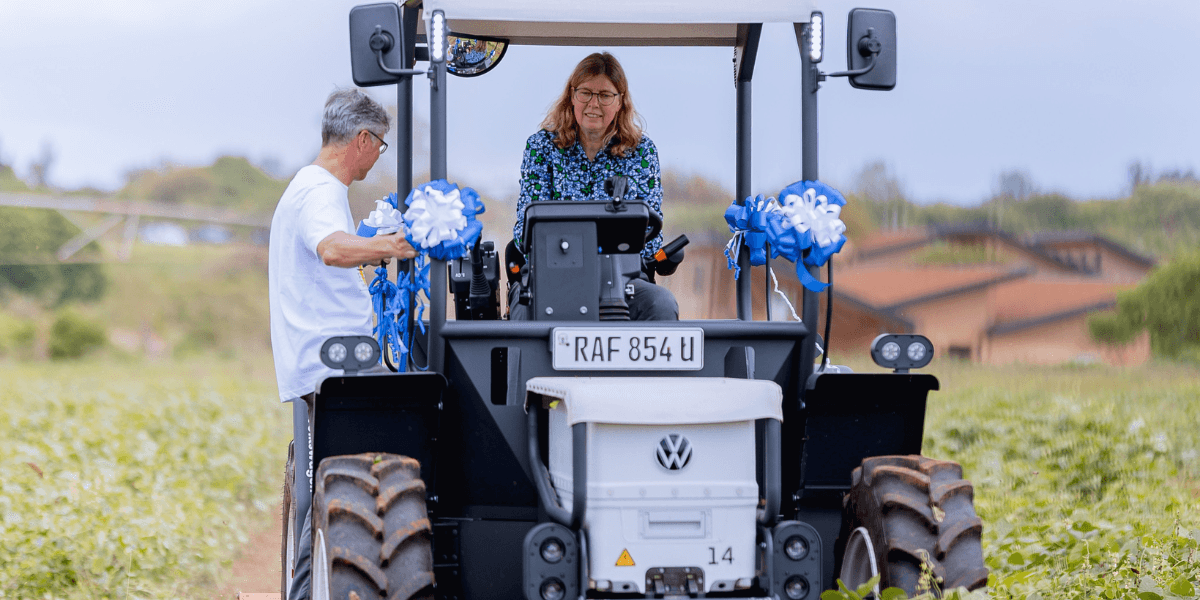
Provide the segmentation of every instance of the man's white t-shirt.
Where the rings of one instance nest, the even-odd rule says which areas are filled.
[[[330,337],[342,335],[371,335],[373,326],[373,310],[368,289],[358,269],[326,266],[316,251],[319,242],[337,231],[353,234],[355,229],[348,201],[348,187],[322,167],[311,165],[301,169],[289,184],[275,210],[270,231],[269,260],[269,293],[272,346],[280,398],[285,402],[313,392],[320,381],[339,372],[328,368],[320,360],[320,346]]]

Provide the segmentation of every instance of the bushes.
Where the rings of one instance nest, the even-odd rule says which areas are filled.
[[[1152,349],[1156,355],[1174,358],[1186,358],[1200,355],[1200,251],[1182,256],[1155,271],[1137,288],[1119,294],[1117,313],[1090,317],[1088,322],[1091,335],[1099,341],[1112,344],[1126,343],[1143,330],[1150,330]]]
[[[37,333],[37,327],[34,321],[13,316],[0,312],[0,357],[29,358],[33,356]]]
[[[49,351],[49,356],[54,359],[70,359],[79,358],[92,351],[103,347],[107,341],[107,335],[103,324],[69,309],[60,312],[50,330]]]
[[[79,229],[54,211],[0,207],[0,291],[11,290],[34,299],[44,305],[57,306],[69,301],[91,301],[100,299],[107,289],[108,281],[103,268],[97,264],[57,264],[55,253],[63,244],[79,233]],[[98,246],[93,242],[84,247],[83,253],[98,251]]]

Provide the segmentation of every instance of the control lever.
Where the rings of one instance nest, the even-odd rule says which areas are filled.
[[[655,274],[664,276],[668,276],[674,273],[679,265],[685,258],[684,248],[690,241],[686,235],[681,235],[664,245],[654,254],[652,259],[645,259],[643,267],[643,271],[650,276],[653,283]]]
[[[604,191],[611,199],[612,206],[614,210],[622,210],[622,206],[628,187],[628,177],[618,175],[607,178],[604,182]]]
[[[499,320],[499,302],[497,291],[499,284],[499,258],[492,242],[477,242],[473,247],[469,258],[455,259],[448,264],[450,289],[455,299],[456,318],[460,320]]]

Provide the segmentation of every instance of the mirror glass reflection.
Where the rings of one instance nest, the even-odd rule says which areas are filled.
[[[501,60],[506,50],[507,44],[503,41],[472,38],[449,35],[448,40],[447,67],[448,72],[457,76],[468,77],[480,75],[494,68]]]

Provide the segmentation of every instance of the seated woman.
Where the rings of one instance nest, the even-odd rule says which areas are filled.
[[[520,196],[516,209],[515,236],[519,248],[527,208],[531,202],[549,200],[608,200],[603,183],[609,176],[620,175],[628,177],[629,187],[626,199],[643,201],[661,216],[662,189],[660,168],[656,147],[637,124],[641,119],[634,109],[623,68],[610,53],[593,53],[582,60],[573,71],[564,90],[541,124],[542,129],[528,139],[521,168]],[[634,279],[634,297],[629,301],[630,319],[635,320],[678,320],[678,306],[672,292],[643,279]],[[663,242],[660,234],[647,243],[641,255],[650,260]]]

